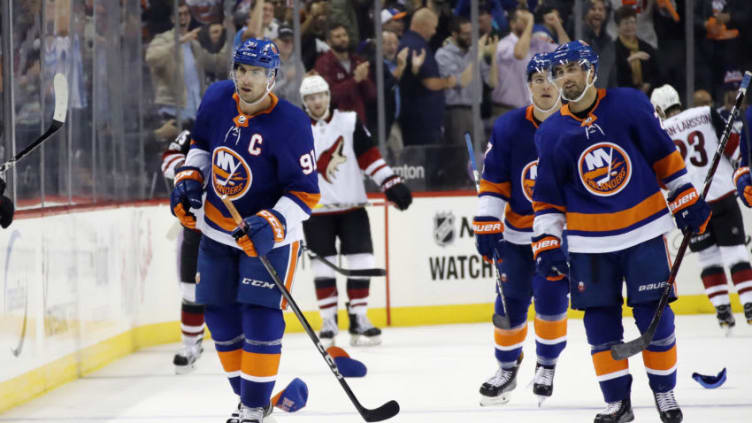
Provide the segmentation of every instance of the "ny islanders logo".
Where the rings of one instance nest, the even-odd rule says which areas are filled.
[[[578,163],[578,167],[580,178],[585,188],[594,195],[603,197],[615,195],[624,189],[631,179],[631,161],[625,151],[616,144],[608,142],[599,142],[586,149],[580,156]]]
[[[537,169],[538,161],[536,160],[526,164],[521,173],[521,177],[520,181],[523,193],[525,197],[528,201],[532,203],[532,199],[535,182],[537,175]]]
[[[245,161],[237,152],[225,147],[219,147],[214,150],[212,160],[212,184],[216,193],[220,196],[226,195],[231,199],[235,199],[243,196],[252,184],[252,175],[249,167]]]

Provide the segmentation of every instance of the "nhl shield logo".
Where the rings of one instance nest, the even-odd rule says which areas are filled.
[[[442,247],[452,243],[455,237],[455,215],[451,212],[439,212],[434,217],[434,227],[433,234],[436,244]]]

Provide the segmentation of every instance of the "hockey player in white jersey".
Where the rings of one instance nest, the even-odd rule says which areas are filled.
[[[732,280],[743,304],[752,304],[752,270],[749,253],[745,247],[745,233],[741,212],[736,199],[736,190],[732,177],[734,171],[730,160],[736,146],[727,146],[712,181],[706,200],[713,213],[706,232],[692,237],[689,246],[690,250],[697,253],[702,272],[701,277],[707,296],[716,309],[719,325],[728,332],[735,326],[735,320],[731,310],[725,268],[729,268]],[[662,120],[663,127],[677,146],[685,161],[686,168],[694,186],[702,187],[725,125],[725,119],[714,109],[708,106],[691,108],[683,111],[677,91],[667,84],[654,90],[651,96],[651,101]]]
[[[303,224],[307,247],[317,255],[331,261],[336,261],[336,238],[340,243],[339,253],[344,256],[350,269],[364,269],[374,267],[373,249],[367,212],[363,206],[367,201],[363,173],[367,174],[384,192],[388,201],[394,203],[401,211],[407,209],[412,201],[410,190],[385,162],[365,126],[358,120],[355,112],[330,108],[330,91],[327,82],[319,75],[303,78],[300,89],[301,101],[306,112],[310,116],[317,160],[318,180],[321,197],[318,207],[312,211],[311,218]],[[349,329],[352,345],[376,345],[381,343],[381,330],[373,326],[366,315],[370,283],[368,278],[349,277],[346,286],[349,301],[346,305],[349,318]],[[337,307],[338,295],[334,271],[318,260],[313,260],[314,282],[323,324],[320,334],[321,342],[328,346],[334,344],[338,329]]]

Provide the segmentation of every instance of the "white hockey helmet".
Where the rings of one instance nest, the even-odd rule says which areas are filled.
[[[331,95],[329,86],[325,79],[318,75],[304,77],[301,83],[299,91],[301,103],[305,112],[311,115],[311,114],[305,101],[306,96],[319,93],[325,93],[330,97]],[[327,106],[327,110],[324,117],[316,119],[325,119],[328,115],[328,104]]]
[[[675,106],[681,107],[681,101],[678,93],[670,84],[666,84],[653,90],[650,100],[653,105],[659,113],[665,114],[668,109]]]

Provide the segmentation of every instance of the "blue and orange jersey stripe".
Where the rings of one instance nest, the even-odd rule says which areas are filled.
[[[665,183],[669,182],[679,176],[686,173],[685,164],[683,159],[679,151],[676,150],[659,160],[653,163],[652,167],[660,181]]]
[[[489,181],[485,179],[480,179],[480,188],[479,195],[484,195],[484,194],[497,196],[507,201],[511,198],[511,183],[507,181],[496,183]]]
[[[603,213],[589,213],[567,212],[567,227],[570,232],[578,231],[581,232],[608,232],[624,230],[633,226],[650,220],[657,215],[661,215],[667,213],[668,211],[664,197],[660,191],[655,193],[631,208],[615,212]]]
[[[301,191],[289,191],[286,195],[302,208],[307,214],[311,214],[311,210],[317,205],[321,197],[320,193],[307,192]]]

